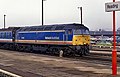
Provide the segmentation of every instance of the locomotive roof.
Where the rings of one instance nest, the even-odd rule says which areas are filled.
[[[6,29],[2,28],[4,29],[0,29],[0,31],[14,31],[20,28],[21,27],[10,27],[8,28],[4,28]]]
[[[20,28],[19,31],[37,31],[50,30],[60,30],[73,29],[89,29],[82,24],[58,24],[56,25],[48,25],[38,26],[24,27]]]

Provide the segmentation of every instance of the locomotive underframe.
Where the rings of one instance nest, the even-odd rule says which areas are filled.
[[[77,55],[81,55],[80,56],[84,55],[88,55],[89,53],[89,45],[80,45],[82,46],[78,45],[80,46],[66,45],[53,45],[47,44],[49,45],[45,44],[35,44],[21,43],[9,43],[4,42],[0,43],[0,48],[4,49],[15,50],[19,51],[32,52],[42,53],[54,55],[55,54],[59,54],[61,50],[63,51],[63,55],[66,56],[73,55],[71,56],[75,55],[73,56]]]
[[[44,53],[53,55],[54,54],[60,54],[58,53],[62,50],[64,55],[80,55],[80,56],[89,54],[89,45],[74,46],[70,45],[57,45],[43,44],[31,44],[23,43],[25,44],[21,43],[16,43],[15,46],[15,50],[24,51],[33,52]]]

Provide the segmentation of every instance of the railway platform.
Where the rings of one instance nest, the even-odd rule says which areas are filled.
[[[29,53],[21,52],[12,51],[6,50],[1,50],[0,48],[0,69],[11,72],[12,73],[16,74],[22,77],[114,77],[111,74],[111,62],[109,61],[98,60],[94,59],[90,60],[89,59],[84,57],[76,58],[71,58],[59,57],[46,55],[38,54]],[[118,62],[118,75],[115,77],[120,77],[120,62]]]

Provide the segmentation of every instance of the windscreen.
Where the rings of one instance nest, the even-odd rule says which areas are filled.
[[[77,30],[73,30],[74,35],[78,35],[82,34],[87,35],[89,34],[89,30],[85,29],[75,29]]]

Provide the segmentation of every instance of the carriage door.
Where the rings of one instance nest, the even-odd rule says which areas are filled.
[[[71,41],[72,29],[69,29],[65,31],[65,41]]]

